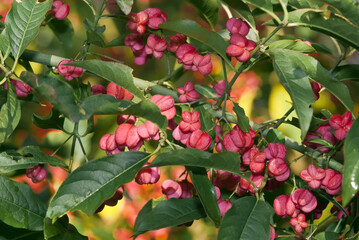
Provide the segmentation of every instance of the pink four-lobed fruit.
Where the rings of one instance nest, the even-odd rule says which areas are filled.
[[[165,116],[166,116],[167,119],[170,120],[174,118],[176,114],[176,110],[174,106],[174,99],[170,96],[157,95],[153,95],[150,100],[158,106],[161,111],[161,114]]]
[[[342,115],[332,115],[329,121],[330,126],[335,130],[335,137],[339,140],[344,140],[353,122],[352,120],[352,116],[350,111],[348,111]]]
[[[200,97],[199,93],[195,90],[193,83],[189,81],[183,86],[185,87],[178,87],[177,90],[180,95],[179,100],[182,103],[188,102],[192,102],[198,100]]]
[[[308,184],[312,189],[316,189],[320,187],[321,183],[321,182],[324,178],[326,174],[325,175],[325,170],[320,168],[316,168],[313,164],[310,164],[307,169],[301,171],[300,174],[301,179],[302,179],[307,182],[308,182]]]
[[[71,60],[62,60],[58,65],[58,71],[60,75],[64,76],[65,79],[69,81],[70,81],[74,78],[80,77],[83,72],[83,70],[82,68],[68,65],[64,65],[75,61]]]
[[[38,183],[42,181],[46,178],[47,174],[46,170],[40,166],[38,165],[35,166],[30,168],[29,167],[26,171],[26,176],[31,179],[33,183]]]
[[[53,2],[52,5],[54,8],[52,10],[48,11],[53,14],[56,19],[61,20],[65,19],[68,16],[70,9],[69,5],[66,4],[59,0],[57,0]]]
[[[188,139],[186,143],[186,147],[189,148],[194,148],[205,151],[206,150],[208,149],[212,142],[210,135],[200,130],[194,130],[196,131],[192,132]]]
[[[106,90],[108,94],[113,96],[119,100],[124,100],[122,99],[128,100],[132,100],[134,96],[134,95],[125,89],[112,82],[110,82],[107,86]]]
[[[136,175],[135,178],[136,183],[141,184],[139,185],[148,184],[153,184],[157,183],[160,178],[160,171],[159,167],[145,168],[146,167],[150,164],[148,163],[147,162],[144,166],[144,168],[139,171]]]

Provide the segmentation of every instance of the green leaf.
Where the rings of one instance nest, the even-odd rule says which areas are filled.
[[[201,167],[218,169],[226,171],[242,176],[245,175],[239,171],[241,162],[240,154],[231,152],[222,152],[217,154],[213,154],[199,150],[195,149],[180,149],[182,150],[173,151],[159,155],[157,158],[155,158],[149,167],[173,166],[178,165],[186,166]]]
[[[233,110],[235,113],[237,117],[237,122],[242,131],[247,132],[249,132],[249,120],[245,113],[244,109],[241,107],[240,107],[238,103],[232,101],[233,105]]]
[[[211,114],[206,111],[203,106],[200,106],[195,108],[195,111],[198,111],[200,115],[200,120],[199,118],[201,125],[201,129],[206,132],[212,137],[216,137],[215,136],[214,122],[213,122]]]
[[[39,2],[36,0],[27,0],[25,1],[13,1],[12,6],[6,17],[5,21],[6,27],[10,42],[11,52],[16,61],[19,58],[29,43],[35,38],[39,31],[42,22],[46,14],[51,7],[52,1]]]
[[[23,155],[20,159],[16,160],[11,156],[4,152],[0,154],[0,173],[2,174],[21,169],[26,169],[34,166],[40,164],[48,164],[53,166],[58,167],[66,168],[67,166],[64,162],[59,159],[55,157],[49,156],[40,151],[39,146],[27,146],[22,149]]]
[[[287,4],[297,9],[300,8],[311,8],[316,9],[320,8],[323,4],[318,1],[314,0],[289,0]]]
[[[173,198],[162,201],[155,206],[153,206],[153,200],[150,200],[139,213],[135,223],[134,232],[134,236],[137,236],[141,234],[151,230],[155,230],[167,227],[174,226],[182,224],[198,219],[206,217],[206,214],[198,198],[194,198],[176,199]]]
[[[347,134],[344,144],[344,153],[345,159],[344,172],[342,186],[343,205],[346,206],[354,195],[359,191],[359,160],[358,162],[359,156],[359,120],[356,119]]]
[[[112,113],[121,114],[132,115],[144,118],[154,123],[160,127],[164,133],[166,131],[168,122],[166,116],[162,115],[160,109],[152,101],[148,100],[144,100],[136,104],[128,100],[123,100],[119,101],[113,97],[109,95],[95,95],[87,98],[81,103],[81,107],[86,112],[86,116],[90,116],[94,114],[114,114]]]
[[[147,161],[148,159],[148,154],[143,152],[125,152],[121,153],[94,160],[87,163],[78,168],[68,176],[54,196],[51,201],[46,216],[54,221],[65,214],[69,211],[81,210],[89,215],[94,213],[97,208],[107,199],[109,199],[120,186],[133,180],[136,174]]]
[[[58,39],[63,46],[64,46],[64,48],[67,52],[71,52],[72,51],[73,43],[72,38],[73,40],[74,30],[71,21],[68,19],[59,20],[55,18],[53,18],[49,23],[48,21],[48,25],[54,33],[54,34]]]
[[[211,49],[218,54],[232,67],[230,60],[226,54],[226,48],[228,47],[228,43],[218,34],[212,31],[210,31],[202,27],[195,22],[190,20],[180,20],[178,21],[172,21],[161,24],[160,28],[167,30],[172,31],[183,34],[200,42]]]
[[[231,7],[243,18],[248,22],[252,29],[256,30],[255,26],[256,28],[255,22],[250,9],[247,4],[243,3],[243,1],[239,0],[222,0],[226,3]]]
[[[214,29],[218,19],[218,5],[217,0],[188,0],[191,4],[195,6],[201,18],[209,24],[214,31]]]
[[[125,46],[125,42],[124,42],[126,35],[122,35],[118,37],[109,42],[106,46],[106,48],[110,47],[121,46]]]
[[[350,80],[359,81],[359,64],[347,64],[349,65],[345,65],[337,67],[337,69],[335,75],[338,80]]]
[[[0,239],[3,240],[15,239],[28,240],[39,240],[43,239],[43,233],[40,231],[31,231],[26,229],[16,228],[10,226],[0,221]]]
[[[78,233],[77,229],[72,225],[68,223],[70,222],[66,214],[65,216],[57,220],[54,224],[52,223],[51,219],[47,218],[45,218],[44,223],[44,235],[45,239],[54,240],[83,240],[88,239],[88,238]]]
[[[341,16],[339,16],[332,14],[328,18],[322,10],[310,9],[299,9],[289,13],[289,26],[296,27],[300,26],[304,27],[308,27],[315,31],[318,31],[333,37],[359,50],[359,42],[355,40],[359,38],[359,27],[347,21]],[[272,20],[265,25],[276,25]]]
[[[330,148],[333,148],[332,142],[331,144],[330,142],[323,139],[317,138],[311,138],[313,139],[308,139],[307,142],[311,142],[319,144],[326,146]]]
[[[270,239],[270,220],[274,214],[273,208],[267,203],[263,201],[259,200],[252,196],[248,196],[239,199],[234,202],[232,206],[224,216],[218,233],[218,240],[234,240],[232,239],[241,240],[266,239]]]
[[[305,53],[311,53],[315,52],[315,49],[302,41],[288,40],[279,40],[269,44],[269,49],[271,50],[280,48],[283,49],[288,49]]]
[[[23,72],[20,77],[23,81],[29,85],[36,91],[47,99],[56,109],[67,117],[74,121],[77,121],[81,119],[81,115],[80,109],[77,104],[73,89],[69,83],[62,81],[55,77],[47,75],[42,75],[38,76],[32,73],[28,72]]]
[[[265,12],[272,16],[275,15],[273,10],[273,6],[271,0],[244,0],[244,2],[249,3]]]
[[[188,171],[195,188],[197,194],[199,198],[208,217],[214,222],[216,226],[219,226],[221,219],[220,211],[217,202],[216,190],[212,183],[209,181],[206,169],[197,167],[186,167]]]
[[[271,51],[274,56],[282,59],[282,61],[286,60],[289,65],[289,61],[293,66],[295,70],[298,67],[302,69],[311,79],[319,83],[339,99],[348,110],[353,111],[353,102],[350,96],[347,86],[339,81],[331,75],[329,71],[322,66],[319,61],[312,57],[291,50],[283,49],[276,49]]]
[[[217,98],[217,95],[214,89],[206,85],[196,84],[195,86],[195,90],[203,96],[209,98]]]
[[[0,220],[9,225],[18,228],[24,228],[29,230],[40,231],[43,229],[43,224],[44,218],[46,211],[46,205],[38,199],[29,186],[23,183],[15,182],[0,174]]]
[[[38,127],[44,129],[57,129],[62,130],[63,128],[64,121],[65,119],[63,115],[54,108],[52,108],[48,116],[41,116],[34,114],[33,114],[32,118],[32,122]]]
[[[12,84],[9,84],[7,98],[7,102],[3,105],[2,106],[0,112],[0,144],[4,142],[5,142],[15,129],[17,126],[20,120],[21,116],[21,106],[19,101],[18,100]]]
[[[281,130],[277,129],[270,129],[264,133],[266,139],[268,143],[280,143],[284,144],[285,142],[285,136],[283,132]]]
[[[133,3],[133,0],[116,0],[117,3],[120,8],[125,15],[128,15],[131,11]]]
[[[0,50],[3,57],[6,58],[8,53],[10,49],[10,45],[8,35],[7,36],[5,29],[0,35]]]
[[[318,234],[315,237],[315,239],[320,240],[336,240],[340,239],[340,235],[338,233],[334,232],[322,232]]]
[[[80,67],[90,72],[111,82],[113,82],[122,87],[141,99],[144,99],[143,93],[135,86],[132,73],[133,69],[132,69],[126,65],[118,63],[113,62],[109,62],[98,60],[88,60],[86,61],[78,61],[70,63],[69,65]]]
[[[358,1],[350,0],[339,0],[341,1],[335,0],[323,0],[323,2],[324,2],[335,8],[339,11],[340,15],[347,19],[353,24],[357,26],[359,26],[359,16],[358,14],[359,10],[359,6],[357,2]]]
[[[279,78],[281,83],[290,95],[293,103],[293,106],[298,115],[301,131],[301,138],[304,139],[309,129],[313,113],[313,109],[309,107],[314,101],[314,96],[307,74],[288,56],[284,57],[274,52],[273,66]]]

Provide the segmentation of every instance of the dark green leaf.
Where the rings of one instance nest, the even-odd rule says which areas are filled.
[[[359,156],[359,120],[356,119],[350,129],[346,137],[344,144],[344,151],[345,159],[344,172],[342,186],[343,205],[346,206],[354,195],[359,191],[359,160],[358,162]]]
[[[40,164],[49,164],[53,166],[64,168],[68,166],[62,161],[55,157],[49,156],[40,151],[39,146],[27,146],[22,149],[23,155],[19,160],[16,160],[11,156],[4,152],[0,154],[0,173],[6,173],[17,170],[22,169],[26,169],[34,166]]]
[[[148,154],[143,152],[124,152],[121,153],[94,160],[87,163],[78,168],[68,176],[54,196],[51,201],[46,216],[54,221],[65,214],[70,211],[80,210],[88,214],[93,214],[98,207],[107,199],[109,199],[120,186],[133,180],[137,172],[148,161]]]
[[[198,41],[207,46],[215,52],[219,54],[230,66],[232,66],[229,59],[226,54],[226,48],[228,47],[228,43],[218,34],[212,31],[210,31],[202,27],[195,22],[190,20],[181,20],[177,21],[172,21],[161,24],[160,28],[167,30],[172,31],[183,34]]]
[[[25,1],[13,1],[11,10],[9,11],[5,20],[6,27],[10,42],[10,46],[12,54],[16,60],[20,57],[26,47],[37,35],[44,17],[50,8],[53,1],[38,2],[37,0],[27,0]]]
[[[359,3],[358,5],[357,1],[351,0],[339,0],[341,1],[335,0],[324,0],[322,1],[330,5],[338,10],[341,16],[348,19],[350,22],[357,26],[359,26],[359,14],[358,16],[359,10]]]
[[[162,154],[155,158],[149,167],[159,166],[170,166],[179,165],[210,168],[218,169],[230,172],[238,175],[243,176],[243,173],[239,171],[241,162],[241,158],[238,153],[228,152],[222,152],[217,154],[213,154],[199,150],[195,149],[183,149],[174,151]]]
[[[315,237],[316,240],[337,240],[341,239],[339,234],[334,232],[322,232],[318,234]]]
[[[268,143],[280,143],[284,144],[285,142],[285,136],[283,132],[281,130],[277,129],[269,129],[265,134],[265,139],[266,139]]]
[[[55,108],[52,108],[50,113],[46,116],[41,116],[34,114],[33,114],[32,118],[32,122],[38,127],[44,129],[57,129],[62,130],[63,128],[64,120],[65,120],[64,116],[59,113]]]
[[[125,46],[124,40],[125,40],[126,35],[121,35],[121,36],[114,39],[107,44],[106,47],[124,46]]]
[[[217,201],[216,191],[212,183],[209,181],[206,169],[197,167],[187,167],[190,176],[196,190],[196,192],[199,198],[208,217],[214,222],[216,226],[219,226],[221,219],[220,211],[218,206]]]
[[[244,0],[244,2],[249,3],[265,12],[273,16],[274,15],[275,15],[273,11],[273,6],[271,2],[271,0]]]
[[[92,73],[109,81],[113,82],[122,87],[141,99],[144,99],[143,93],[134,85],[132,71],[134,70],[125,65],[119,63],[102,61],[100,60],[88,60],[86,61],[79,61],[68,64],[69,65],[80,67]]]
[[[238,12],[238,14],[248,22],[252,29],[256,29],[255,26],[256,28],[255,22],[250,9],[247,4],[244,3],[240,0],[224,0],[225,4],[226,3],[236,11]]]
[[[299,26],[308,27],[313,30],[321,32],[342,41],[347,44],[359,50],[359,42],[355,39],[359,39],[359,27],[347,21],[341,16],[339,16],[332,14],[328,18],[322,10],[310,9],[299,9],[289,13],[289,26],[295,27]],[[266,25],[272,25],[277,23],[272,22],[266,23]]]
[[[209,98],[217,98],[217,95],[214,89],[206,85],[196,84],[195,86],[195,90],[203,96]]]
[[[307,74],[298,66],[296,62],[293,62],[290,56],[283,57],[283,55],[279,55],[274,52],[274,56],[273,65],[276,72],[279,78],[281,83],[290,95],[293,103],[294,108],[298,116],[301,130],[301,138],[304,139],[309,129],[311,120],[312,119],[313,109],[309,107],[314,101],[314,96]],[[276,52],[283,49],[277,49]]]
[[[289,0],[287,4],[297,9],[304,8],[311,8],[316,9],[320,8],[320,6],[324,5],[321,2],[314,0]]]
[[[52,240],[83,240],[88,239],[88,238],[78,233],[77,229],[72,225],[69,222],[67,215],[66,215],[61,218],[57,220],[54,224],[52,223],[51,219],[47,218],[45,218],[44,223],[44,233],[45,239]]]
[[[359,64],[347,64],[349,65],[345,65],[337,67],[337,71],[336,71],[335,75],[338,80],[352,80],[359,81]]]
[[[15,129],[17,126],[20,120],[21,116],[21,107],[20,103],[17,98],[14,88],[12,84],[11,83],[8,89],[7,98],[7,102],[3,105],[2,106],[0,112],[0,143],[1,143],[5,142]]]
[[[3,31],[0,35],[0,49],[2,56],[6,58],[6,56],[10,49],[10,45],[8,35],[7,36],[6,31]]]
[[[232,239],[241,240],[266,239],[270,239],[270,220],[274,214],[273,208],[267,203],[263,201],[259,200],[252,196],[248,196],[239,199],[234,202],[232,206],[224,216],[218,233],[218,240],[234,240]]]
[[[106,45],[103,37],[102,34],[99,33],[91,29],[86,31],[87,36],[87,40],[89,44],[93,44],[97,46],[104,47]]]
[[[40,231],[31,231],[26,229],[16,228],[10,226],[0,221],[0,239],[3,240],[8,240],[13,239],[13,240],[17,239],[26,240],[43,240],[43,233]]]
[[[29,72],[23,72],[20,77],[23,81],[29,85],[36,91],[47,99],[56,109],[67,117],[74,121],[80,120],[82,115],[76,101],[73,89],[69,83],[62,81],[55,77],[47,75],[42,75],[38,76]]]
[[[124,14],[125,13],[127,16],[131,11],[133,3],[133,0],[116,0],[116,1],[118,5]]]
[[[155,230],[167,227],[174,226],[182,224],[198,219],[206,217],[206,214],[198,198],[194,198],[176,199],[172,198],[167,200],[161,201],[158,205],[154,207],[152,202],[153,200],[146,204],[144,208],[145,213],[141,213],[142,209],[139,214],[141,217],[140,221],[136,220],[134,230],[134,236],[137,236],[141,234],[151,230]]]
[[[23,183],[15,182],[0,174],[0,220],[9,225],[18,228],[24,228],[29,230],[40,231],[43,229],[43,224],[44,218],[46,211],[46,205],[40,201],[38,199],[29,186]]]
[[[200,106],[195,108],[195,111],[198,111],[200,115],[200,120],[199,118],[201,125],[201,129],[206,132],[212,137],[216,136],[215,135],[214,123],[212,119],[212,116],[202,107],[204,106]]]
[[[74,30],[71,21],[68,19],[59,20],[55,18],[53,18],[48,24],[51,29],[60,42],[64,47],[67,52],[71,52],[72,50],[73,43],[72,38],[73,38]]]
[[[280,48],[284,49],[288,49],[305,53],[311,53],[315,52],[315,49],[302,41],[288,40],[279,40],[269,44],[269,48],[270,50]]]
[[[245,113],[244,109],[241,107],[240,107],[238,103],[232,101],[233,105],[233,110],[235,113],[237,117],[237,122],[242,131],[247,132],[249,132],[249,120]]]
[[[217,0],[187,0],[193,5],[194,5],[199,13],[200,17],[210,25],[212,29],[214,29],[218,19],[218,5]]]
[[[271,51],[275,56],[287,61],[291,65],[296,69],[298,67],[302,69],[309,77],[320,84],[324,87],[339,99],[348,110],[353,111],[353,102],[350,96],[347,86],[339,81],[334,77],[319,63],[319,61],[314,58],[291,50],[283,49],[277,49],[272,51]]]

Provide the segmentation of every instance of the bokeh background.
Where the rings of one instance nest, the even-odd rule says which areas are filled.
[[[75,225],[81,233],[93,239],[128,239],[132,236],[135,219],[142,206],[151,198],[158,198],[162,196],[161,189],[161,182],[168,178],[177,179],[185,169],[176,166],[175,168],[162,168],[160,181],[154,185],[141,186],[133,182],[125,185],[126,193],[124,198],[114,207],[106,206],[104,210],[98,214],[88,216],[80,212],[68,213],[71,223]],[[251,120],[260,123],[273,119],[280,118],[291,106],[291,99],[279,82],[269,59],[255,65],[251,70],[240,75],[233,88],[231,94],[235,101],[244,108],[247,115]],[[69,136],[59,130],[43,130],[33,125],[31,119],[34,113],[43,116],[49,113],[51,106],[43,101],[40,105],[28,102],[22,100],[22,119],[17,129],[9,141],[1,148],[10,148],[17,149],[27,145],[40,145],[42,150],[50,154],[64,142]],[[93,15],[89,7],[81,0],[66,0],[71,9],[68,18],[72,24],[74,32],[72,39],[72,47],[62,45],[53,32],[48,26],[42,27],[38,37],[30,44],[29,49],[68,58],[75,58],[86,39],[86,31],[84,27],[84,19],[93,20]],[[135,77],[151,81],[161,79],[167,75],[167,62],[165,58],[159,60],[151,59],[143,66],[136,66],[133,62],[133,55],[129,47],[121,46],[103,48],[91,46],[88,58],[94,58],[103,55],[116,59],[133,68]],[[272,39],[299,39],[309,41],[323,51],[311,55],[316,58],[327,68],[333,67],[339,57],[336,45],[330,37],[310,30],[306,28],[297,27],[282,30]],[[216,229],[209,219],[202,219],[194,222],[190,228],[183,226],[170,228],[149,232],[138,237],[139,240],[162,239],[195,240],[205,240],[216,239]],[[190,19],[197,21],[202,27],[209,28],[207,24],[199,18],[195,8],[186,0],[135,0],[133,12],[141,11],[149,7],[157,7],[166,12],[169,20]],[[99,139],[106,133],[113,133],[117,127],[116,116],[95,116],[95,132],[82,139],[89,160],[94,159],[107,155],[98,148]],[[46,202],[67,176],[66,172],[58,168],[46,166],[49,175],[48,180],[34,185],[25,175],[15,175],[14,179],[28,183],[32,188]],[[182,86],[188,81],[213,86],[216,82],[224,79],[221,60],[217,56],[212,55],[213,64],[214,68],[210,75],[205,77],[199,73],[187,72],[173,82],[174,86]],[[106,44],[117,38],[123,39],[128,33],[125,28],[126,21],[121,18],[102,18],[98,24],[107,26],[103,36]],[[319,114],[322,109],[327,109],[334,114],[341,114],[346,111],[339,101],[325,90],[320,93],[320,98],[313,106],[315,114]],[[260,37],[265,37],[273,28],[260,25],[269,19],[267,15],[257,15],[255,17]],[[279,129],[294,140],[300,142],[300,129],[283,123]],[[359,85],[354,82],[347,82],[351,95],[355,102],[354,113],[358,113],[358,95]],[[302,158],[290,165],[293,172],[298,173],[312,161],[308,158]],[[220,32],[224,30],[228,15],[221,7],[216,31]],[[70,153],[71,141],[57,152],[58,157],[68,161]],[[0,0],[0,13],[4,18],[11,5],[12,0]],[[104,13],[109,15],[114,14],[121,15],[115,2],[110,0],[107,8]],[[75,167],[81,164],[86,160],[79,146],[76,146],[75,159]],[[101,79],[91,76],[86,76],[83,81],[93,84],[108,84]],[[36,73],[47,72],[48,68],[36,63],[30,63]],[[359,63],[359,54],[355,53],[342,63]],[[289,151],[287,159],[290,161],[300,156],[297,152]],[[172,70],[178,67],[174,56],[170,56],[170,62]],[[72,130],[72,122],[67,122],[65,126]],[[24,70],[21,66],[16,69],[17,74]],[[227,103],[227,110],[231,111],[231,104]],[[86,128],[85,124],[81,124],[82,131]],[[235,74],[229,71],[229,78]],[[329,207],[323,215],[328,215]],[[336,158],[342,161],[340,154]],[[288,191],[285,187],[279,191]]]

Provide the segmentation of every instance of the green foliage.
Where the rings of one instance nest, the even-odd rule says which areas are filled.
[[[269,239],[270,235],[270,223],[273,216],[274,212],[273,208],[267,203],[263,201],[255,199],[257,198],[250,196],[241,198],[233,202],[232,208],[224,215],[222,223],[219,229],[218,236],[218,240],[231,239],[247,240],[256,239]]]
[[[52,223],[51,219],[47,218],[45,218],[44,223],[44,235],[45,239],[52,240],[58,240],[62,239],[67,240],[83,240],[88,239],[88,238],[78,233],[77,229],[71,224],[69,224],[69,220],[67,216],[67,214],[59,219],[54,223]]]
[[[133,0],[116,0],[117,3],[120,8],[124,14],[128,15],[131,11],[133,3]]]
[[[111,197],[119,187],[128,182],[132,181],[138,171],[148,160],[148,154],[141,152],[125,152],[94,160],[83,165],[70,174],[62,184],[52,199],[47,210],[46,216],[54,221],[65,214],[69,211],[81,210],[89,215],[94,213],[97,208],[107,199]]]
[[[234,111],[237,117],[237,122],[242,131],[247,132],[249,132],[249,120],[245,113],[244,109],[241,107],[240,107],[238,103],[232,101],[234,108],[233,106],[233,111]]]
[[[1,210],[0,220],[9,225],[13,227],[20,228],[24,228],[30,230],[37,231],[41,231],[43,228],[43,224],[46,211],[46,205],[38,199],[36,195],[32,191],[29,186],[23,183],[15,182],[0,174],[0,212]]]
[[[231,7],[237,12],[238,12],[240,16],[246,20],[248,22],[252,29],[255,29],[255,22],[250,9],[247,4],[240,0],[239,1],[235,0],[224,0],[224,2],[228,4]]]
[[[218,5],[217,0],[188,0],[191,4],[195,6],[201,18],[209,24],[214,31],[218,18]]]

